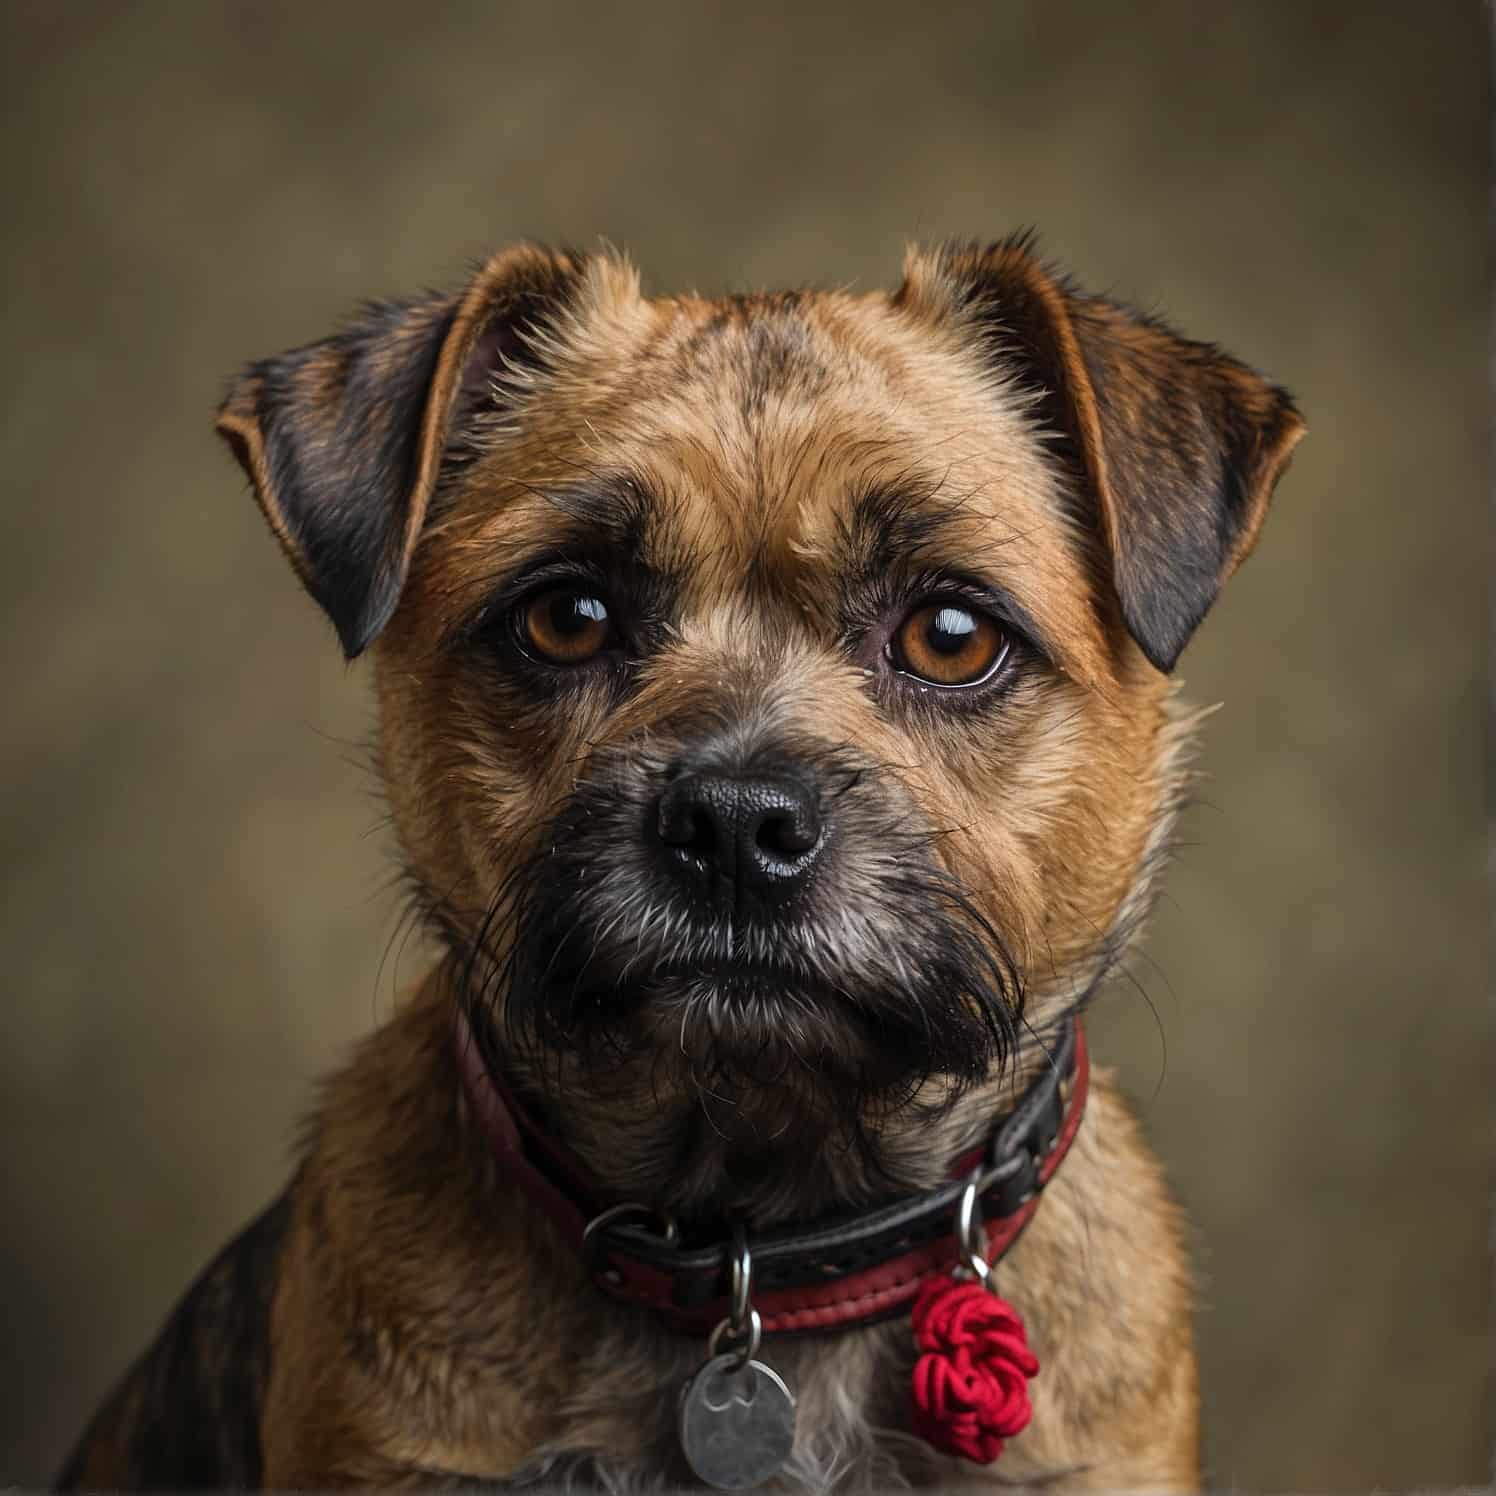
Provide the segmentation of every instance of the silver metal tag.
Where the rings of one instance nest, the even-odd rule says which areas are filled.
[[[745,1490],[765,1482],[780,1471],[790,1456],[794,1440],[796,1400],[784,1382],[772,1369],[756,1360],[742,1361],[741,1354],[727,1353],[711,1357],[681,1389],[678,1411],[678,1432],[685,1457],[698,1478],[712,1486],[723,1490]]]

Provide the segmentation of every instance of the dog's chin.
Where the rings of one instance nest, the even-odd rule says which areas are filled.
[[[778,1094],[831,1091],[842,1104],[892,1093],[917,1082],[922,1069],[908,1047],[874,1023],[849,995],[805,978],[765,970],[737,969],[695,972],[656,972],[631,1001],[635,1030],[656,1049],[673,1049],[692,1071],[697,1081],[737,1091],[766,1091]]]
[[[731,968],[658,968],[642,976],[636,973],[591,990],[580,1003],[574,990],[566,994],[565,1027],[553,1021],[542,1042],[563,1047],[602,1085],[617,1068],[646,1067],[656,1097],[674,1097],[707,1119],[711,1127],[742,1141],[786,1143],[861,1125],[908,1100],[937,1068],[923,1042],[918,1003],[911,999],[904,1021],[880,1021],[854,995],[798,974],[735,965]]]
[[[779,1089],[812,1079],[838,1090],[872,1094],[909,1084],[920,1071],[919,1059],[901,1037],[872,1021],[851,995],[796,974],[738,967],[711,969],[665,968],[620,982],[572,1014],[583,1030],[572,1035],[585,1050],[601,1039],[604,1047],[650,1053],[662,1061],[687,1066],[697,1082],[717,1088]]]

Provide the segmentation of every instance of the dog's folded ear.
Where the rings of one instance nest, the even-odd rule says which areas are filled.
[[[983,248],[954,246],[911,254],[896,301],[967,318],[988,343],[992,361],[1038,395],[1040,420],[1056,436],[1082,487],[1087,521],[1104,544],[1112,586],[1127,630],[1157,669],[1170,671],[1223,584],[1252,548],[1276,486],[1305,427],[1288,393],[1212,346],[1182,338],[1157,321],[1107,299],[1080,293],[1036,258],[1026,235]]]
[[[457,428],[494,395],[494,382],[544,357],[544,332],[581,275],[581,259],[526,244],[500,252],[484,265],[462,293],[371,304],[345,329],[329,338],[253,364],[237,379],[220,409],[217,425],[252,481],[258,503],[308,591],[332,619],[348,659],[357,656],[378,636],[396,607],[445,453]]]

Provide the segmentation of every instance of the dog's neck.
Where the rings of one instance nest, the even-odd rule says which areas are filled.
[[[597,1187],[602,1202],[635,1201],[686,1225],[744,1218],[763,1228],[839,1211],[863,1211],[946,1181],[953,1161],[977,1147],[1046,1065],[1046,1044],[1037,1037],[998,1073],[953,1098],[944,1077],[932,1077],[897,1102],[870,1101],[853,1116],[817,1092],[812,1079],[787,1073],[780,1087],[730,1090],[719,1083],[710,1089],[693,1081],[688,1056],[622,1058],[595,1066],[565,1053],[537,1058],[526,1048],[482,1046],[513,1095]]]
[[[432,974],[430,998],[469,1025],[484,1067],[496,1080],[506,1102],[533,1123],[535,1134],[564,1157],[600,1208],[631,1201],[689,1229],[741,1218],[762,1229],[843,1212],[871,1209],[947,1182],[953,1162],[980,1147],[1035,1079],[1051,1067],[1051,1051],[1065,1023],[1058,1019],[1046,1030],[1024,1026],[1025,1043],[982,1083],[954,1092],[945,1076],[928,1076],[903,1096],[867,1098],[853,1110],[822,1091],[813,1075],[790,1067],[774,1086],[699,1082],[683,1049],[668,1045],[648,1054],[613,1052],[591,1062],[576,1053],[506,1043],[489,1009],[472,1009],[456,962],[449,962]]]

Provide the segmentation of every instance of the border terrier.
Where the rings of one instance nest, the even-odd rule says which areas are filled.
[[[1288,393],[1214,347],[1070,284],[1023,237],[910,252],[894,292],[647,298],[624,258],[520,246],[496,254],[460,292],[371,304],[339,334],[247,367],[217,420],[279,543],[351,657],[373,654],[378,758],[409,889],[441,959],[326,1086],[289,1188],[208,1268],[92,1423],[60,1479],[64,1487],[525,1483],[835,1489],[960,1481],[1190,1489],[1200,1481],[1192,1290],[1181,1214],[1112,1079],[1088,1071],[1080,1015],[1136,937],[1167,856],[1197,716],[1178,706],[1171,676],[1182,649],[1255,538],[1303,426]]]

